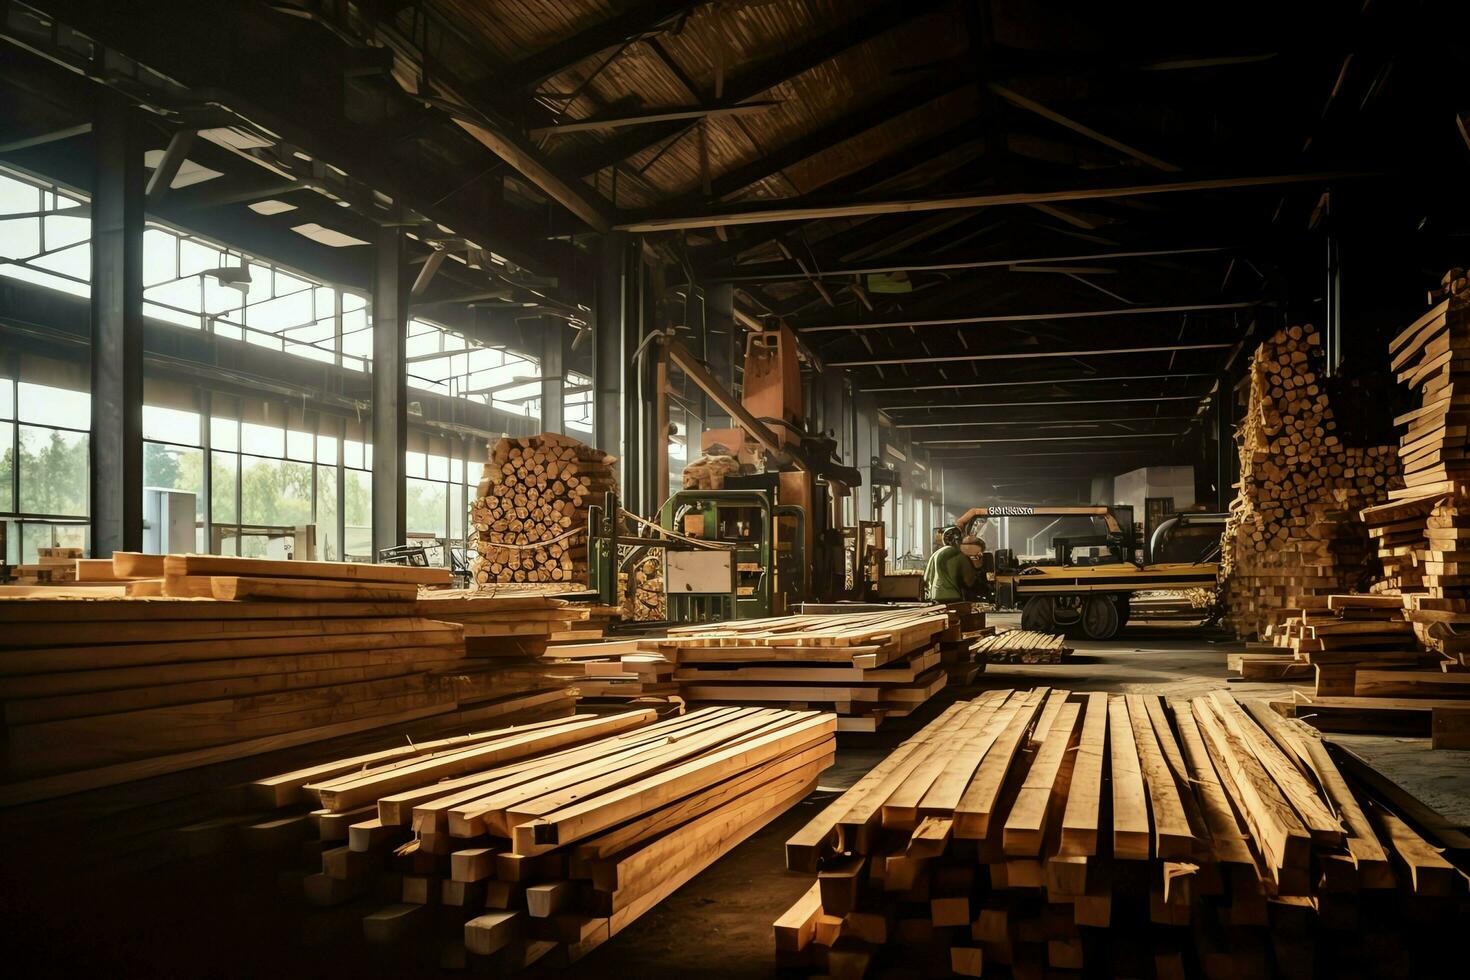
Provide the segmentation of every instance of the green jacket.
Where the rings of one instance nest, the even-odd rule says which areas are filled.
[[[948,544],[934,552],[927,563],[924,577],[927,595],[932,602],[962,601],[978,581],[979,574],[974,565],[959,547]]]

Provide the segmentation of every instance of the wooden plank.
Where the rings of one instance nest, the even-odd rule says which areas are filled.
[[[1112,853],[1115,858],[1130,860],[1147,860],[1150,855],[1149,804],[1137,747],[1126,702],[1122,697],[1109,697],[1109,739],[1113,826]]]
[[[990,835],[990,819],[995,813],[1007,775],[1014,764],[1028,731],[1042,707],[1049,689],[1038,687],[1024,696],[1015,714],[987,753],[954,810],[955,836],[962,839],[985,839]]]
[[[1106,752],[1106,731],[1109,712],[1107,694],[1099,692],[1087,693],[1081,736],[1077,746],[1066,806],[1061,825],[1060,852],[1065,855],[1091,856],[1097,853],[1099,828],[1101,824],[1102,781]]]
[[[216,575],[206,577],[210,592],[215,599],[226,600],[352,601],[385,602],[410,602],[417,600],[418,586],[412,583],[320,580],[316,581],[286,578],[238,577]]]
[[[450,569],[395,565],[316,561],[284,561],[265,559],[192,554],[166,556],[164,560],[164,575],[236,576],[274,578],[300,578],[366,582],[410,583],[421,585],[450,585],[452,580]]]
[[[1470,699],[1470,673],[1449,673],[1438,671],[1359,669],[1355,672],[1352,694],[1358,697],[1418,697],[1446,698],[1461,697]],[[1470,700],[1465,704],[1470,708]]]
[[[1255,864],[1241,826],[1207,749],[1193,713],[1188,707],[1174,706],[1173,713],[1178,730],[1181,749],[1189,775],[1189,784],[1194,788],[1210,838],[1213,853],[1217,861],[1254,868]]]
[[[1449,708],[1439,707],[1432,709],[1431,716],[1432,747],[1436,749],[1453,750],[1461,750],[1470,749],[1470,704],[1465,708]]]
[[[1073,745],[1073,737],[1082,705],[1064,702],[1059,702],[1059,709],[1049,720],[1048,731],[1028,771],[1003,827],[1002,841],[1004,853],[1008,855],[1029,856],[1040,854],[1048,823],[1058,793],[1058,779],[1066,756]],[[1065,692],[1054,692],[1050,704],[1059,693],[1065,697]]]
[[[1166,758],[1143,695],[1129,694],[1124,699],[1134,738],[1154,829],[1154,854],[1161,859],[1187,858],[1192,855],[1196,846],[1193,829],[1175,778],[1175,771]]]
[[[803,895],[776,920],[773,926],[775,946],[778,952],[800,953],[812,942],[815,932],[817,917],[823,913],[819,883],[814,883]]]

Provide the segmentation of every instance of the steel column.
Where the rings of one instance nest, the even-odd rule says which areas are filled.
[[[408,326],[408,286],[406,274],[404,233],[400,227],[384,226],[379,232],[376,244],[372,302],[373,362],[373,397],[372,538],[375,557],[382,549],[401,546],[406,540],[406,507],[405,458],[407,443],[406,345]]]
[[[143,539],[143,460],[142,437],[143,373],[142,263],[145,177],[136,111],[127,100],[106,90],[98,96],[94,134],[96,150],[92,210],[91,398],[90,481],[91,545],[94,557],[108,557],[115,551],[141,551]]]
[[[593,332],[593,355],[594,367],[593,442],[596,447],[618,457],[619,482],[626,496],[631,472],[624,450],[623,408],[626,386],[633,376],[630,361],[633,352],[624,348],[624,330],[630,285],[628,281],[626,257],[628,238],[627,234],[615,232],[603,236],[600,249]]]
[[[1232,407],[1233,389],[1228,373],[1220,373],[1216,388],[1214,409],[1216,428],[1216,486],[1217,510],[1222,513],[1227,511],[1233,498],[1234,469],[1232,462],[1234,451]]]
[[[565,433],[564,395],[566,342],[567,328],[561,321],[553,318],[542,317],[542,345],[540,371],[540,428],[546,432]]]

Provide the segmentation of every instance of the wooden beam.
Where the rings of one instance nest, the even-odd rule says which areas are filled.
[[[609,130],[671,121],[700,119],[719,116],[746,114],[760,112],[780,104],[774,101],[761,101],[736,104],[716,104],[701,106],[659,109],[641,113],[609,117],[595,117],[534,128],[528,132],[533,139],[580,132]]]
[[[913,364],[958,363],[975,361],[1008,360],[1036,358],[1108,356],[1113,355],[1133,355],[1147,353],[1229,349],[1234,344],[1216,343],[1212,344],[1185,344],[1081,350],[992,353],[976,353],[959,355],[882,358],[827,362],[829,367],[879,366]]]
[[[1372,175],[1364,172],[1318,172],[1207,179],[1121,186],[1076,188],[1063,190],[998,193],[935,198],[824,204],[760,205],[710,213],[646,218],[616,225],[619,230],[634,232],[653,232],[712,227],[719,225],[742,225],[868,216],[882,214],[913,213],[1043,203],[1124,198],[1164,194],[1275,186],[1304,183],[1319,183]]]
[[[937,318],[822,324],[795,327],[800,333],[810,333],[998,323],[1008,323],[1103,318],[1120,316],[1153,315],[1198,312],[1219,312],[1252,308],[1257,304],[1253,302],[1232,302],[1226,303],[1190,304],[1167,306],[1127,307],[1085,311],[1071,311],[1048,313],[1006,314],[990,314]]]
[[[1161,171],[1178,172],[1182,168],[1106,135],[995,82],[990,82],[987,87],[995,95],[1012,105],[1039,116]]]
[[[561,40],[513,64],[493,81],[496,89],[525,88],[536,85],[572,67],[603,50],[650,33],[659,31],[671,21],[690,12],[697,5],[678,0],[648,0]]]
[[[676,366],[711,398],[721,410],[734,419],[767,451],[776,455],[782,455],[790,451],[767,426],[754,416],[678,341],[667,340],[665,344],[668,361]]]

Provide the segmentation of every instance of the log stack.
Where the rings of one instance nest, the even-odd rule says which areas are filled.
[[[949,627],[949,615],[941,605],[890,612],[792,616],[675,628],[666,637],[640,640],[641,651],[659,654],[677,665],[674,677],[687,701],[819,707],[837,712],[839,731],[872,732],[887,718],[909,715],[948,683],[936,643]]]
[[[616,491],[615,458],[564,435],[544,433],[526,438],[502,438],[492,445],[469,517],[476,533],[476,555],[470,566],[477,584],[514,583],[587,583],[587,507],[603,503],[605,492]]]
[[[622,618],[631,622],[661,622],[667,620],[667,598],[664,581],[662,558],[656,555],[649,555],[638,561],[628,573],[620,573],[620,594],[622,598]]]
[[[448,570],[382,565],[278,561],[198,555],[155,557],[171,597],[0,598],[0,691],[6,736],[5,775],[0,801],[16,802],[135,780],[425,718],[486,707],[482,717],[544,705],[557,709],[573,703],[565,682],[550,683],[540,676],[499,677],[494,684],[468,685],[458,679],[468,666],[464,626],[430,618],[418,597],[419,586],[449,581]],[[120,578],[135,570],[133,556],[118,555]]]
[[[446,961],[503,975],[536,963],[565,965],[586,956],[728,851],[810,793],[820,773],[834,761],[835,719],[820,713],[720,706],[660,720],[647,708],[603,716],[588,715],[467,736],[439,745],[329,760],[255,782],[255,802],[298,822],[319,861],[301,881],[306,897],[324,919],[359,899],[391,894],[392,901],[361,918],[365,941],[407,947],[447,930],[457,934]],[[446,963],[444,948],[423,951]]]
[[[774,923],[777,965],[802,973],[835,976],[892,975],[1290,976],[1413,975],[1459,947],[1467,877],[1428,840],[1346,779],[1313,731],[1255,704],[1245,707],[1223,694],[1170,704],[1149,695],[1072,694],[1042,689],[994,692],[953,706],[900,746],[787,842],[787,868],[815,877],[809,892]]]
[[[1240,637],[1261,636],[1267,627],[1305,609],[1324,609],[1327,595],[1365,588],[1382,573],[1357,510],[1381,501],[1402,482],[1393,446],[1344,447],[1316,367],[1320,360],[1320,335],[1310,327],[1295,326],[1279,330],[1258,347],[1251,360],[1249,400],[1245,419],[1237,432],[1241,478],[1222,540],[1222,587],[1232,626]]]
[[[682,476],[682,485],[684,489],[694,489],[717,490],[724,489],[726,477],[742,474],[742,465],[736,457],[718,454],[710,454],[701,456],[685,466]]]

